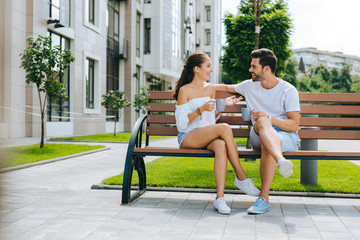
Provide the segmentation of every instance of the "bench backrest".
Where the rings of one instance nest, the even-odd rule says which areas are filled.
[[[301,108],[301,116],[299,134],[300,138],[305,139],[343,139],[360,140],[360,94],[344,93],[299,93]],[[176,136],[178,132],[176,126],[175,116],[174,115],[176,102],[172,96],[173,91],[150,91],[148,96],[149,98],[146,133],[148,144],[149,136]],[[226,108],[217,123],[225,122],[232,126],[234,137],[248,137],[250,131],[248,127],[252,123],[249,121],[243,121],[241,115],[241,108],[246,107],[246,102],[241,102],[235,106]],[[234,94],[225,92],[216,92],[216,98],[226,98]]]

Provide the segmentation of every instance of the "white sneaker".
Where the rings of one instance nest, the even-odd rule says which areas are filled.
[[[224,197],[220,197],[222,198],[215,199],[215,201],[213,203],[214,207],[219,213],[224,214],[230,214],[231,210],[227,205]]]
[[[294,164],[290,161],[286,159],[280,159],[278,163],[278,165],[279,171],[282,176],[286,178],[292,175],[293,173],[293,169],[292,171],[293,165]]]
[[[235,177],[234,184],[238,189],[242,190],[245,194],[258,197],[260,193],[260,190],[254,186],[253,182],[252,180],[248,178],[242,181],[241,181]]]

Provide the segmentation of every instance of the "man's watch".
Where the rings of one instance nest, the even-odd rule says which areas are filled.
[[[269,115],[268,114],[268,118],[271,120],[272,117]]]

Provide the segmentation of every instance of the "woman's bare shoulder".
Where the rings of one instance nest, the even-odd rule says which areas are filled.
[[[187,103],[189,99],[189,87],[187,85],[183,85],[185,86],[180,87],[178,96],[177,103],[179,105]]]

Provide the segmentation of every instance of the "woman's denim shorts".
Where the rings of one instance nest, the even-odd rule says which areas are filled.
[[[178,136],[178,141],[180,148],[181,146],[181,145],[184,139],[190,132],[179,132],[177,136]]]

